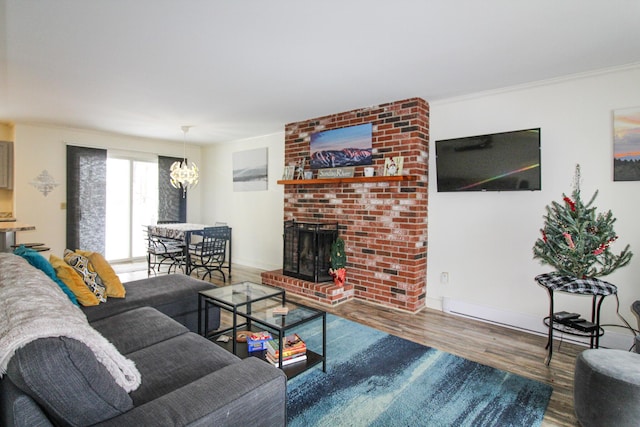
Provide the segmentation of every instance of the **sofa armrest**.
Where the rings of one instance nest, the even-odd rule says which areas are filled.
[[[97,425],[102,426],[142,425],[173,426],[221,426],[234,425],[273,426],[286,424],[286,377],[282,371],[255,357],[250,357],[205,376],[183,387]]]
[[[39,406],[34,400],[15,386],[6,375],[0,381],[0,426],[9,427],[53,427],[53,425]]]

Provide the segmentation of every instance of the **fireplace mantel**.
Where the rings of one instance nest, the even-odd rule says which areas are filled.
[[[308,179],[286,180],[278,180],[277,183],[283,185],[307,185],[328,184],[355,183],[378,182],[409,182],[418,180],[418,175],[401,175],[399,176],[385,176],[363,177],[335,178]]]

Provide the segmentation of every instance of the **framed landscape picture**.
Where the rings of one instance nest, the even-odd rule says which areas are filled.
[[[332,168],[349,166],[368,165],[372,164],[372,133],[373,127],[371,123],[323,131],[311,134],[310,141],[310,154],[311,156],[310,165],[312,169]]]
[[[640,107],[616,110],[613,112],[614,147],[614,181],[636,181],[640,180]]]
[[[268,150],[266,147],[257,149],[232,153],[233,183],[233,187],[234,191],[263,191],[267,190],[268,182]]]

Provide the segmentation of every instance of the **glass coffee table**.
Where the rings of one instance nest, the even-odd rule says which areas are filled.
[[[254,331],[265,330],[269,331],[279,344],[279,365],[286,375],[291,378],[304,371],[321,363],[323,372],[326,372],[326,312],[294,302],[286,300],[284,290],[250,282],[245,282],[238,284],[199,292],[199,333],[210,339],[214,339],[229,332],[233,332],[231,343],[215,342],[240,357],[256,356],[265,359],[267,351],[248,352],[246,343],[238,344],[236,338],[239,327]],[[314,321],[321,324],[321,342],[312,348],[307,347],[305,360],[283,366],[282,359],[283,352],[282,345],[286,336],[295,332],[299,327]],[[203,333],[201,313],[204,309],[204,331],[208,331],[207,325],[208,311],[211,306],[218,307],[232,314],[232,326],[210,333]],[[278,314],[277,310],[284,306],[288,309],[287,314]]]
[[[243,282],[233,285],[220,287],[199,292],[198,309],[198,333],[203,336],[208,337],[217,337],[229,332],[233,332],[233,348],[232,353],[237,354],[236,336],[237,336],[238,327],[246,327],[246,329],[251,329],[251,324],[246,322],[238,326],[238,309],[244,307],[246,312],[251,313],[253,304],[257,302],[272,298],[280,298],[283,305],[285,301],[285,294],[284,290],[273,287],[250,282]],[[209,318],[209,309],[211,305],[215,306],[232,313],[232,327],[217,331],[210,336],[209,332],[208,322]],[[204,310],[204,323],[202,318],[203,308]]]

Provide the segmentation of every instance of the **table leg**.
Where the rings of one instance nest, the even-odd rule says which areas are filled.
[[[7,231],[3,232],[0,232],[0,252],[11,252],[12,250],[11,246],[16,244],[15,243],[15,232],[13,231]]]
[[[232,230],[230,227],[229,232],[229,264],[228,268],[229,274],[229,278],[233,277],[232,276]]]
[[[202,335],[202,295],[199,294],[198,299],[198,327],[197,325],[199,335]]]
[[[600,311],[602,303],[605,297],[604,295],[601,295],[597,304],[597,306],[595,314],[595,322],[596,326],[595,337],[595,348],[599,348],[600,328]],[[594,305],[595,303],[595,295],[594,297]],[[592,338],[593,340],[593,336],[592,334]]]
[[[204,302],[204,306],[205,314],[204,312],[205,317],[204,322],[204,332],[203,336],[207,338],[209,326],[208,324],[209,322],[209,302],[205,300]]]
[[[284,338],[284,334],[282,330],[278,330],[278,337],[279,345],[278,349],[279,353],[278,361],[280,369],[284,369],[283,362],[283,346],[284,348],[283,342]]]
[[[190,265],[191,267],[189,248],[189,243],[191,240],[191,231],[187,231],[186,233],[185,231],[184,244],[184,251],[185,269],[185,273],[188,277],[189,276],[191,272],[191,270]]]
[[[592,311],[591,322],[595,324],[596,322],[595,318],[596,316],[596,302],[597,296],[593,294],[592,299]],[[595,338],[593,331],[590,335],[590,348],[592,349],[594,348],[594,344]],[[596,329],[596,330],[595,334],[598,335],[600,331]]]
[[[553,313],[554,307],[553,294],[553,290],[548,289],[550,301],[549,319],[548,336],[548,340],[547,344],[548,354],[545,360],[545,364],[548,366],[551,360],[553,351]]]
[[[326,313],[323,313],[322,317],[323,329],[323,341],[322,346],[323,366],[322,370],[326,373],[326,361],[327,357],[326,350]]]
[[[237,355],[237,310],[235,306],[233,308],[233,317],[232,321],[233,325],[232,328],[233,332],[232,341],[232,351],[234,355]]]

